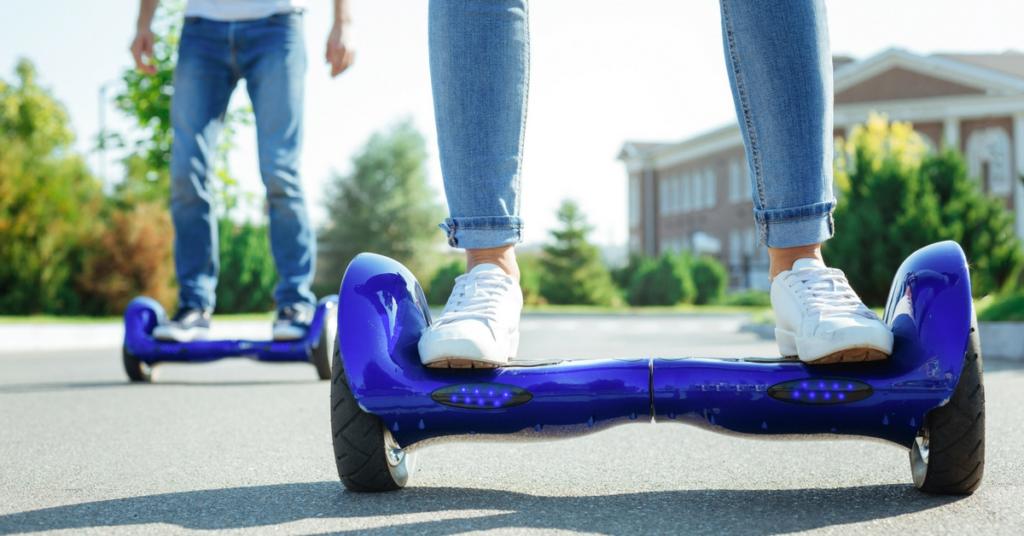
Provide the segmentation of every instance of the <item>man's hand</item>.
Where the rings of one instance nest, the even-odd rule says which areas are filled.
[[[156,73],[156,68],[153,63],[154,39],[154,35],[150,29],[146,28],[140,28],[137,32],[131,44],[130,49],[135,62],[136,68],[143,73],[151,75]]]
[[[325,56],[325,61],[331,65],[331,77],[335,77],[347,69],[354,61],[354,52],[349,42],[350,30],[346,21],[336,21],[333,26],[327,40]]]

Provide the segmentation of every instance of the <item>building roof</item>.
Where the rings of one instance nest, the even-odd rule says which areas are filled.
[[[1024,52],[1013,50],[1009,50],[996,54],[941,53],[933,55],[935,56],[973,65],[987,69],[1001,72],[1016,77],[1024,79]]]
[[[834,62],[834,90],[836,95],[894,69],[909,71],[954,85],[950,87],[971,87],[978,94],[990,96],[1009,96],[1013,98],[1024,96],[1024,53],[1014,50],[997,53],[941,53],[922,55],[895,48],[891,48],[859,61],[838,55]],[[631,168],[646,160],[664,160],[677,161],[713,149],[719,149],[727,139],[740,140],[738,126],[734,123],[675,142],[625,142],[617,157]]]

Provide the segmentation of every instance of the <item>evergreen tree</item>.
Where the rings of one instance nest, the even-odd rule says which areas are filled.
[[[961,155],[953,150],[946,150],[936,155],[931,155],[924,160],[921,167],[922,178],[933,185],[939,199],[940,215],[946,237],[960,243],[971,265],[972,285],[975,295],[980,296],[997,291],[1007,286],[1024,261],[1019,241],[1015,233],[1012,214],[1005,209],[1000,200],[990,198],[982,192],[977,181],[968,176],[966,165]]]
[[[554,304],[578,304],[611,305],[619,299],[608,270],[602,262],[597,247],[587,241],[588,234],[593,230],[575,202],[566,199],[561,205],[556,215],[561,226],[551,232],[554,241],[544,247],[544,254],[540,262],[543,269],[540,280],[540,292],[548,302]]]
[[[353,160],[352,173],[332,177],[325,193],[329,222],[320,232],[319,274],[322,287],[335,290],[348,264],[358,253],[367,251],[389,256],[405,264],[415,273],[424,273],[442,236],[437,227],[442,215],[434,193],[427,183],[425,143],[421,135],[410,122],[403,122],[384,132],[374,134]]]
[[[825,243],[824,255],[831,265],[844,270],[852,286],[868,305],[884,305],[893,275],[903,259],[918,248],[941,239],[944,235],[938,197],[931,183],[921,180],[919,172],[920,163],[927,149],[917,133],[906,123],[889,123],[885,118],[874,116],[866,125],[854,128],[843,152],[837,162],[836,179],[840,190],[835,215],[836,235]]]
[[[884,304],[893,274],[905,257],[917,249],[932,242],[947,239],[961,243],[972,267],[972,282],[976,295],[1000,289],[1020,269],[1022,258],[1019,242],[1013,233],[1012,220],[1003,207],[980,191],[976,181],[969,179],[961,157],[952,151],[928,156],[926,146],[908,123],[889,123],[884,117],[872,116],[866,125],[854,129],[838,159],[836,177],[840,192],[835,217],[837,234],[825,244],[824,253],[831,264],[844,270],[852,285],[869,305]]]

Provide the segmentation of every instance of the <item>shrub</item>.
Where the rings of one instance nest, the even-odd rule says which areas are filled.
[[[690,259],[685,254],[665,253],[657,259],[643,259],[634,273],[627,294],[629,303],[636,306],[651,305],[674,305],[680,303],[692,303],[697,295],[690,267]]]
[[[691,264],[691,272],[696,292],[694,302],[696,304],[701,305],[719,302],[724,295],[728,284],[728,273],[725,267],[715,258],[708,256],[702,256],[693,260]]]
[[[767,307],[771,305],[769,292],[757,290],[746,290],[728,294],[721,301],[722,305],[743,306],[758,306]]]
[[[102,232],[85,246],[87,251],[83,269],[76,279],[77,287],[90,306],[90,312],[120,314],[134,297],[146,294],[170,310],[177,297],[173,281],[173,265],[171,259],[174,235],[170,217],[161,204],[149,203],[112,211]]]
[[[521,275],[520,284],[523,295],[525,305],[541,305],[547,303],[541,292],[541,279],[543,268],[539,256],[532,254],[519,254],[517,257]]]
[[[90,312],[75,288],[75,278],[81,271],[85,255],[84,244],[99,231],[103,199],[100,183],[91,175],[82,159],[73,152],[73,134],[64,106],[37,82],[35,67],[27,60],[19,60],[16,70],[16,79],[9,82],[0,78],[0,290],[0,314],[51,313],[70,314]]]
[[[978,320],[983,321],[1024,321],[1024,291],[1018,291],[1004,294],[994,297],[991,302],[982,307],[978,315]]]
[[[465,260],[459,259],[450,262],[441,266],[435,273],[431,279],[425,292],[429,304],[433,306],[443,306],[447,301],[454,287],[456,277],[465,273],[466,267]]]
[[[271,310],[275,305],[273,293],[278,278],[269,242],[268,227],[265,223],[239,223],[223,217],[218,223],[219,235],[220,275],[217,288],[217,312],[232,313],[263,311]]]

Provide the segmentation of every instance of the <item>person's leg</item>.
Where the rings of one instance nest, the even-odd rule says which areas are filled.
[[[429,14],[430,66],[440,158],[450,216],[443,224],[450,246],[466,249],[469,268],[484,262],[496,263],[512,276],[519,277],[512,248],[520,239],[519,190],[527,95],[529,54],[527,4],[526,0],[473,0],[467,1],[431,0]]]
[[[751,173],[755,217],[761,240],[771,251],[792,248],[809,250],[831,237],[833,232],[832,211],[836,202],[832,191],[833,139],[832,112],[832,65],[824,7],[821,0],[772,0],[753,2],[721,0],[722,21],[728,71]],[[772,272],[784,270],[790,266],[772,265]]]
[[[805,361],[821,363],[881,359],[891,352],[892,336],[886,327],[862,304],[840,271],[825,267],[819,246],[833,234],[833,108],[832,65],[823,0],[767,0],[763,1],[721,0],[722,24],[729,76],[751,173],[755,219],[762,242],[770,249],[773,306],[778,321],[777,338],[783,355],[797,355]]]
[[[317,300],[310,289],[315,270],[316,241],[309,219],[299,172],[303,119],[303,100],[306,60],[301,13],[275,15],[264,19],[239,23],[236,39],[238,66],[245,80],[255,116],[261,176],[265,185],[269,211],[271,247],[279,277],[274,296],[280,310],[299,304],[310,310]]]
[[[518,342],[518,322],[523,300],[518,285],[519,273],[513,247],[520,240],[519,191],[527,96],[529,51],[527,2],[523,0],[431,0],[429,11],[430,66],[440,158],[450,215],[442,225],[452,247],[465,248],[469,273],[460,279],[442,315],[420,340],[420,355],[425,364],[436,366],[502,365],[515,353]]]
[[[179,286],[179,308],[190,307],[211,311],[215,305],[215,290],[219,267],[216,219],[213,196],[209,184],[218,136],[229,99],[237,80],[229,64],[230,55],[225,23],[189,18],[183,27],[174,76],[174,91],[171,107],[173,138],[170,167],[171,191],[170,204],[175,231],[174,259]]]

